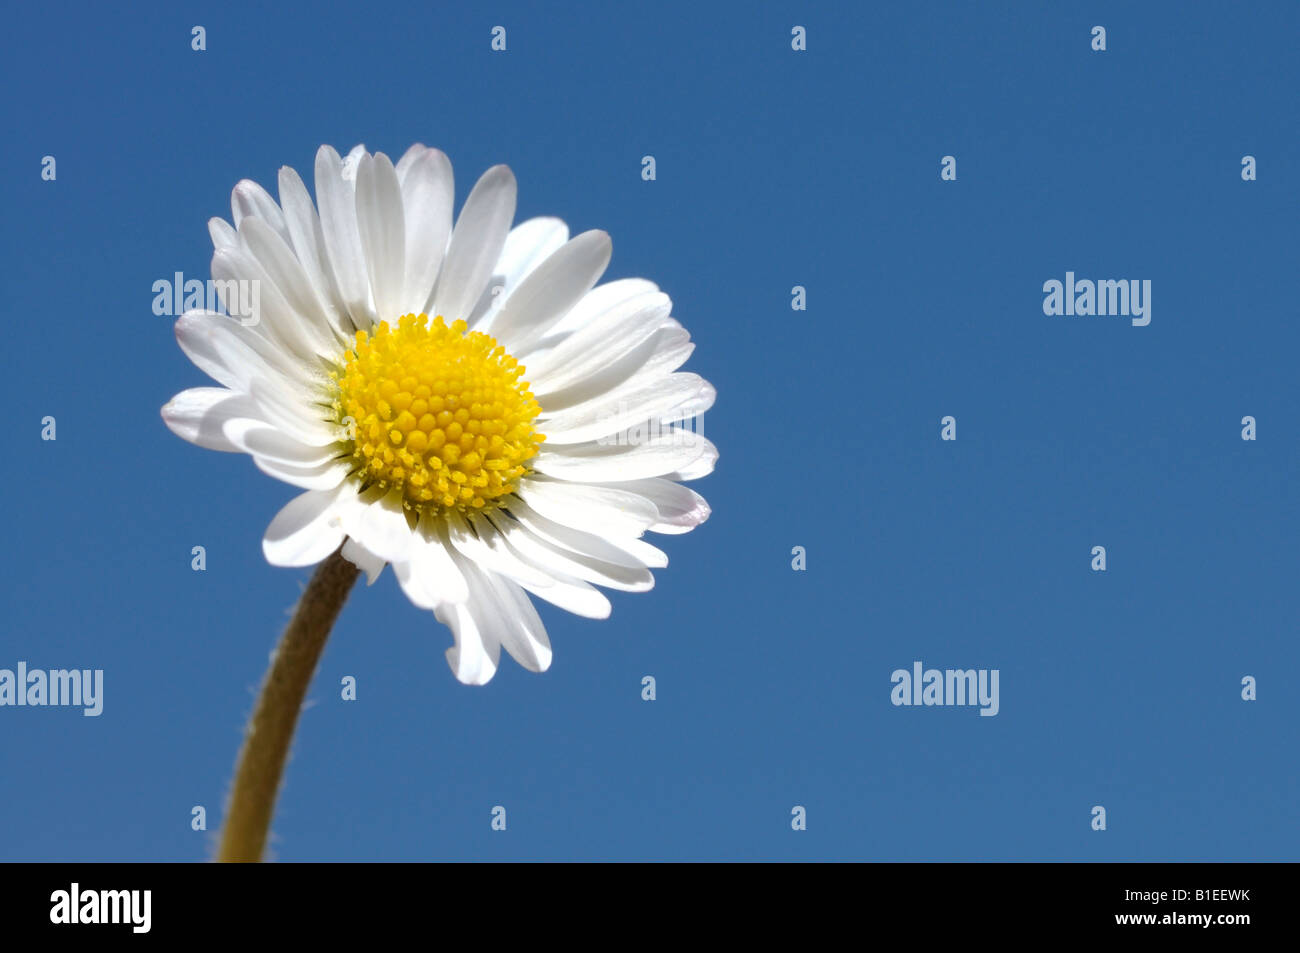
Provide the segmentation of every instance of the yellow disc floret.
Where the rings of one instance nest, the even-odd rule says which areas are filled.
[[[400,488],[405,506],[425,512],[474,511],[500,506],[515,487],[544,438],[532,425],[541,408],[522,377],[525,369],[488,334],[469,331],[463,319],[447,325],[442,317],[406,314],[393,326],[382,320],[369,332],[359,331],[334,376],[337,389],[333,405],[335,421],[348,429],[348,451],[364,487]]]

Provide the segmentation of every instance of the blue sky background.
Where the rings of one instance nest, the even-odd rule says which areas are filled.
[[[273,188],[281,164],[309,173],[319,143],[400,153],[419,140],[451,155],[461,200],[482,169],[505,161],[520,180],[519,219],[549,213],[614,236],[610,277],[647,276],[663,286],[699,346],[690,363],[721,395],[704,428],[722,451],[717,473],[700,483],[715,516],[692,535],[658,538],[672,559],[650,595],[613,594],[613,618],[594,623],[542,606],[556,660],[544,676],[507,662],[486,689],[458,685],[442,658],[451,634],[404,599],[390,571],[347,605],[312,687],[273,830],[280,860],[492,859],[1297,860],[1297,558],[1300,397],[1296,383],[1297,4],[617,4],[65,4],[9,4],[0,23],[6,116],[0,157],[8,344],[0,390],[10,419],[0,666],[103,668],[106,706],[98,719],[71,709],[0,708],[0,860],[202,860],[210,855],[245,718],[283,622],[309,572],[268,567],[259,547],[267,521],[297,491],[260,474],[246,457],[198,450],[166,431],[158,410],[178,390],[207,383],[151,308],[155,279],[209,276],[208,217],[229,215],[229,189],[244,176]],[[1151,279],[1153,322],[1043,316],[1041,284],[1070,270],[1081,277]],[[1001,712],[891,706],[890,673],[912,665],[1000,669]],[[191,806],[206,805],[210,832],[190,830]],[[1108,572],[1089,571],[1092,546],[1108,548]],[[941,156],[957,157],[958,181],[940,181]],[[1108,51],[1089,49],[1093,24],[1108,28]],[[207,572],[190,571],[191,546],[207,547]],[[1258,678],[1258,702],[1240,700],[1242,676]],[[495,24],[507,27],[508,52],[488,49]],[[958,441],[938,439],[945,414],[958,418]],[[1258,157],[1258,182],[1241,181],[1244,154]],[[358,701],[339,699],[342,676],[358,678]],[[807,26],[808,51],[790,50],[793,25]],[[206,26],[207,52],[189,49],[193,24]],[[807,286],[808,311],[790,310],[794,284]],[[1108,831],[1090,830],[1092,806],[1107,807]],[[808,830],[791,831],[791,806],[807,807]],[[642,155],[656,156],[658,181],[641,181]],[[1245,414],[1258,418],[1259,440],[1239,439]],[[42,416],[57,417],[57,442],[40,440]],[[807,547],[808,571],[791,571],[792,546]],[[496,804],[508,808],[507,832],[488,826]],[[645,674],[658,679],[657,701],[640,699]],[[45,154],[57,157],[57,181],[40,179]]]

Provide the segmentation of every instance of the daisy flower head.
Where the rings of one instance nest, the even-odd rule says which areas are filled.
[[[530,594],[583,617],[605,618],[611,603],[596,586],[637,593],[653,587],[652,569],[668,565],[664,552],[642,539],[645,532],[683,534],[703,522],[711,511],[703,498],[682,483],[711,473],[718,454],[709,441],[684,425],[712,406],[715,390],[697,374],[679,371],[695,347],[656,284],[637,278],[598,283],[611,257],[610,237],[594,229],[572,237],[559,218],[537,217],[513,226],[517,184],[508,166],[496,165],[479,178],[454,220],[453,166],[441,151],[416,144],[397,162],[359,146],[345,157],[323,145],[315,161],[316,205],[294,169],[280,169],[277,200],[247,179],[233,188],[232,222],[212,219],[212,279],[221,295],[245,281],[257,287],[255,315],[189,310],[175,324],[180,348],[220,386],[185,389],[161,409],[171,431],[206,449],[248,453],[261,471],[303,490],[271,520],[262,544],[269,563],[295,568],[319,562],[338,550],[373,581],[390,564],[406,597],[452,629],[448,663],[462,683],[484,684],[498,668],[501,647],[530,671],[544,671],[551,662],[551,646]]]

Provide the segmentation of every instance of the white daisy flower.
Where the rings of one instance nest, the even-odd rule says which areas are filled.
[[[647,591],[667,556],[641,538],[646,531],[683,534],[704,521],[711,511],[703,498],[680,483],[711,473],[718,453],[705,437],[678,426],[711,407],[716,392],[704,378],[678,370],[694,349],[688,334],[670,315],[671,300],[649,281],[628,278],[596,286],[612,255],[609,235],[592,230],[572,238],[559,218],[535,218],[512,227],[517,185],[509,167],[493,166],[477,181],[453,226],[453,168],[443,152],[416,144],[396,164],[359,146],[344,159],[324,145],[314,163],[318,211],[296,171],[279,171],[279,203],[253,181],[240,181],[232,195],[233,224],[212,219],[213,280],[254,282],[260,304],[255,320],[188,310],[175,325],[185,355],[221,386],[184,390],[161,410],[170,430],[203,448],[250,454],[261,471],[304,490],[273,518],[262,542],[267,561],[285,567],[311,566],[338,550],[373,580],[390,564],[406,596],[452,629],[448,663],[462,683],[484,684],[498,668],[500,647],[531,671],[548,669],[552,648],[529,594],[588,618],[608,617],[611,603],[593,584],[624,591]]]

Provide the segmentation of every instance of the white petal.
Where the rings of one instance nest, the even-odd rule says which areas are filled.
[[[511,502],[510,515],[525,529],[533,535],[564,550],[585,556],[616,566],[637,570],[645,569],[647,564],[603,536],[575,529],[561,524],[542,516],[521,500],[516,499]]]
[[[591,230],[574,237],[531,272],[505,301],[491,323],[491,333],[513,353],[544,337],[548,329],[566,314],[591,290],[608,265],[612,251],[609,235],[603,231]]]
[[[553,576],[562,578],[566,576],[623,591],[640,592],[651,590],[654,584],[653,574],[644,566],[626,566],[609,562],[559,546],[531,532],[499,509],[489,517],[522,558]]]
[[[668,557],[663,551],[641,539],[628,536],[600,535],[584,532],[548,519],[528,508],[526,504],[518,500],[512,503],[511,513],[527,531],[535,536],[564,550],[617,567],[629,567],[638,571],[648,568],[665,568],[668,564]],[[578,573],[579,578],[591,578],[585,573]]]
[[[341,554],[366,574],[368,586],[373,585],[387,564],[383,559],[370,552],[363,546],[349,538],[344,541]]]
[[[457,220],[432,299],[431,315],[443,315],[450,321],[469,317],[493,272],[502,250],[516,206],[517,188],[513,174],[507,166],[497,165],[484,173],[472,190]]]
[[[550,413],[556,413],[597,398],[607,398],[663,380],[688,360],[695,346],[683,328],[665,326],[654,331],[650,337],[637,346],[600,367],[588,370],[582,377],[562,389],[543,395],[532,389]]]
[[[307,353],[333,358],[340,354],[342,340],[313,284],[309,281],[292,249],[286,241],[259,219],[246,219],[241,227],[240,236],[264,273],[254,276],[270,282],[274,288],[260,287],[260,315],[277,318],[276,331],[282,331],[286,322],[292,322],[292,338],[286,330],[281,336],[303,344]]]
[[[534,470],[557,478],[574,482],[618,482],[681,472],[697,463],[712,447],[703,437],[671,427],[668,433],[656,435],[639,444],[626,446],[589,443],[551,447],[547,443],[533,461]]]
[[[294,252],[324,308],[329,322],[342,339],[351,339],[355,328],[339,294],[325,248],[320,220],[305,185],[295,170],[284,166],[279,173],[279,193]]]
[[[486,584],[481,575],[470,563],[458,559],[457,563],[469,583],[470,599],[464,602],[442,604],[435,611],[436,618],[452,630],[455,641],[454,646],[445,652],[448,663],[458,680],[466,684],[479,685],[486,684],[497,671],[504,622],[491,592],[486,590]]]
[[[331,446],[346,438],[341,428],[328,425],[324,419],[326,412],[325,408],[307,403],[304,397],[271,380],[255,379],[250,384],[250,396],[259,409],[258,416],[301,443],[314,447]]]
[[[334,446],[311,446],[301,443],[270,424],[255,420],[236,418],[225,421],[222,428],[223,433],[236,447],[260,459],[297,468],[313,468],[332,462],[339,454]]]
[[[201,447],[226,452],[244,452],[224,435],[222,427],[226,420],[239,417],[247,417],[256,412],[247,396],[222,388],[200,387],[179,392],[161,410],[163,421],[171,431],[184,439]]]
[[[341,509],[342,527],[349,537],[383,560],[394,563],[407,560],[413,543],[414,532],[411,528],[403,508],[401,491],[395,488],[386,492],[378,488],[373,488],[351,500]]]
[[[485,570],[507,575],[519,582],[541,587],[548,586],[552,582],[548,575],[523,562],[505,545],[498,532],[492,526],[487,533],[475,533],[479,526],[476,520],[474,527],[454,510],[445,515],[450,545],[463,556]]]
[[[263,539],[263,549],[266,559],[273,565],[285,567],[297,567],[315,564],[337,550],[344,538],[337,509],[340,496],[353,491],[345,484],[332,491],[310,491],[296,497],[280,510],[268,526]]]
[[[209,232],[214,248],[228,247],[238,244],[237,231],[227,222],[217,216],[209,220],[208,224]]]
[[[638,494],[652,502],[658,510],[658,521],[649,527],[651,531],[668,534],[677,534],[687,532],[706,521],[712,513],[709,504],[701,495],[688,487],[663,478],[651,478],[642,480],[611,484],[609,486]]]
[[[246,218],[240,246],[217,249],[212,258],[211,271],[214,280],[224,282],[252,282],[252,285],[236,285],[237,288],[248,287],[252,302],[240,302],[246,307],[251,304],[251,314],[241,314],[237,321],[252,320],[251,329],[302,363],[312,364],[318,355],[333,359],[338,356],[338,342],[318,314],[311,319],[291,307],[258,258],[243,239],[250,227],[256,228],[259,220]],[[223,292],[223,301],[228,311],[239,312],[240,308],[227,303]]]
[[[377,316],[392,323],[399,317],[405,277],[405,226],[401,187],[392,163],[384,153],[362,156],[357,174],[356,193],[357,218],[362,247],[366,260],[368,277]]]
[[[608,437],[623,441],[639,439],[636,433],[625,433],[631,428],[649,422],[652,426],[642,430],[654,433],[707,411],[714,403],[717,394],[712,386],[695,373],[677,373],[630,390],[621,390],[600,396],[557,413],[540,417],[537,425],[546,434],[548,447],[581,443]]]
[[[606,618],[612,609],[605,596],[580,579],[549,573],[523,559],[506,543],[499,530],[480,516],[472,520],[474,533],[469,532],[465,523],[454,511],[447,518],[452,545],[465,557],[472,560],[487,572],[499,574],[517,583],[531,593],[567,611],[590,618]]]
[[[703,449],[700,455],[689,463],[668,474],[662,474],[665,478],[676,481],[687,481],[698,479],[711,473],[714,468],[719,455],[717,449],[708,439],[696,434],[693,438],[702,445]]]
[[[531,356],[533,350],[550,346],[585,327],[611,309],[619,307],[629,300],[660,291],[658,286],[652,282],[642,278],[630,278],[612,281],[596,287],[589,292],[558,322],[550,328],[548,337],[516,351],[515,357]]]
[[[548,394],[544,400],[546,408],[554,414],[588,401],[599,399],[616,403],[631,392],[645,388],[652,388],[666,379],[690,357],[695,347],[684,328],[673,325],[659,328],[652,339],[644,346],[601,368],[561,392]]]
[[[468,599],[468,590],[464,577],[449,552],[450,546],[444,526],[439,533],[437,527],[430,528],[430,519],[421,518],[421,525],[417,528],[407,560],[393,565],[395,573],[403,590],[415,605],[427,609],[434,609],[445,603],[463,602]]]
[[[408,148],[396,165],[396,171],[400,182],[404,183],[411,165],[425,153],[429,151],[429,148],[417,142]]]
[[[233,318],[208,311],[188,311],[177,320],[174,330],[181,349],[199,369],[231,390],[248,393],[254,378],[276,379],[300,387],[308,378],[308,372],[305,366],[290,355],[278,350],[263,337]]]
[[[291,246],[281,236],[259,219],[249,219],[241,224],[240,234],[267,274],[275,283],[288,304],[302,316],[311,316],[322,309],[322,303],[313,285],[309,280]]]
[[[672,304],[667,295],[654,292],[633,297],[611,308],[548,352],[528,362],[529,377],[534,393],[539,395],[559,392],[579,382],[651,341],[670,315]]]
[[[376,321],[370,299],[368,275],[357,222],[355,193],[352,184],[344,179],[342,161],[333,148],[323,145],[316,155],[315,180],[324,244],[340,295],[356,328],[367,329]]]
[[[282,210],[265,189],[255,182],[245,179],[238,182],[232,193],[232,220],[236,230],[240,229],[242,223],[246,218],[257,217],[288,241],[288,234]]]
[[[492,321],[502,305],[528,275],[569,240],[568,226],[561,219],[550,217],[537,217],[518,224],[508,234],[490,284],[475,310],[474,320],[469,322],[473,328],[490,333]]]
[[[650,568],[666,568],[669,563],[666,553],[642,539],[626,537],[611,537],[608,541],[613,545],[624,551],[639,563]]]
[[[500,611],[512,623],[503,630],[501,641],[503,646],[520,665],[532,672],[544,672],[549,668],[552,660],[552,649],[543,624],[533,604],[520,586],[502,577],[490,574],[485,577],[499,601]]]
[[[298,467],[287,463],[283,463],[260,456],[254,456],[254,463],[260,470],[268,475],[305,490],[332,490],[345,480],[351,472],[351,464],[345,461],[328,461],[314,466]]]
[[[342,177],[346,183],[355,190],[355,184],[356,174],[362,157],[368,154],[363,143],[353,147],[343,159],[341,165]]]
[[[607,596],[580,579],[555,574],[551,584],[545,587],[538,587],[520,582],[520,586],[534,595],[568,612],[585,618],[598,619],[608,618],[613,610]]]
[[[409,165],[404,174],[398,163],[405,225],[405,272],[403,289],[398,312],[424,312],[442,264],[451,232],[454,200],[454,178],[451,163],[445,154],[435,149],[424,149]]]
[[[597,535],[639,536],[659,518],[657,509],[650,501],[634,493],[608,487],[533,478],[520,481],[518,493],[536,512],[554,521]]]

